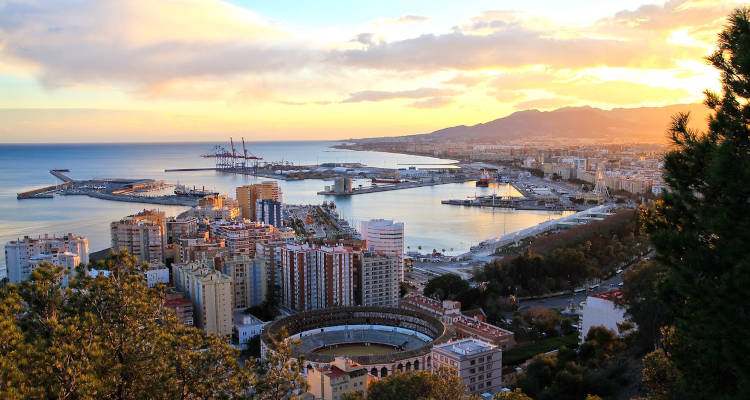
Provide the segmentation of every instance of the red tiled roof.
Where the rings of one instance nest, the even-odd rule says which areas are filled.
[[[604,292],[590,296],[590,297],[594,297],[606,300],[615,302],[616,301],[621,301],[625,298],[621,289],[615,289],[615,290]]]

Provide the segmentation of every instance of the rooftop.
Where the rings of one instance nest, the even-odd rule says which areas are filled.
[[[597,294],[589,296],[589,297],[593,297],[602,299],[614,302],[618,302],[623,301],[624,297],[622,290],[616,288],[615,290],[604,292]]]
[[[452,342],[438,346],[435,346],[435,349],[445,350],[454,354],[463,356],[481,353],[495,348],[495,346],[477,339],[469,338]]]

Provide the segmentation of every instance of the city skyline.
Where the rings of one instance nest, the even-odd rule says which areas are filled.
[[[35,142],[212,141],[232,133],[253,140],[300,140],[402,135],[427,132],[448,126],[483,122],[525,109],[589,105],[602,108],[653,106],[701,101],[704,88],[718,89],[718,74],[701,59],[714,49],[715,34],[722,28],[727,13],[739,3],[692,1],[649,2],[631,1],[603,4],[592,2],[535,2],[520,9],[514,3],[479,1],[467,5],[444,1],[385,2],[341,4],[329,1],[297,6],[289,2],[189,0],[146,4],[135,2],[7,2],[0,5],[0,88],[0,142]]]

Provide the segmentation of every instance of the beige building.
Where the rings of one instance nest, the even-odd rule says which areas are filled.
[[[260,257],[253,258],[243,256],[228,258],[221,263],[221,271],[232,279],[233,303],[233,308],[245,308],[259,305],[266,299],[267,284],[266,265]]]
[[[263,183],[241,186],[236,188],[237,201],[238,201],[241,212],[241,217],[256,221],[256,203],[258,200],[269,199],[281,202],[282,200],[282,193],[276,181],[264,181]]]
[[[125,249],[137,258],[140,262],[159,263],[164,263],[164,256],[166,237],[166,221],[165,212],[153,210],[144,210],[141,212],[124,218],[119,221],[112,222],[110,226],[111,230],[111,248],[115,251]]]
[[[466,394],[473,395],[480,395],[484,393],[498,393],[502,388],[502,351],[499,347],[477,339],[468,338],[432,347],[432,371],[436,372],[441,366],[453,369],[463,382]]]
[[[306,378],[309,387],[308,392],[312,395],[314,399],[331,400],[339,400],[343,394],[359,391],[363,393],[366,399],[368,384],[374,377],[368,373],[366,368],[343,357],[336,357],[332,363],[316,367],[308,370]]]
[[[171,217],[166,220],[167,243],[175,243],[179,238],[188,237],[195,237],[198,233],[198,218],[194,217],[190,217],[178,218]]]
[[[400,269],[402,261],[397,255],[387,255],[370,252],[363,252],[361,259],[361,267],[359,277],[359,286],[361,298],[361,305],[366,306],[382,306],[397,307],[399,302],[399,279]]]
[[[193,305],[196,325],[207,333],[212,333],[220,335],[231,335],[233,324],[233,310],[232,279],[213,268],[212,263],[198,262],[184,264],[173,264],[172,268],[174,282],[178,290],[185,292]]]
[[[233,222],[221,221],[217,221],[211,224],[210,228],[211,232],[211,237],[215,239],[223,239],[227,248],[229,248],[230,256],[243,256],[254,257],[257,243],[267,242],[273,239],[275,228],[272,226],[246,220]]]

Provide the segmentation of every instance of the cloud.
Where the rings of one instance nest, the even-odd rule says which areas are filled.
[[[692,98],[693,94],[682,88],[677,89],[617,79],[605,80],[592,75],[573,71],[535,70],[529,71],[517,70],[504,73],[492,80],[489,84],[493,89],[488,93],[502,102],[520,102],[515,104],[513,108],[522,109],[533,107],[549,108],[562,106],[566,104],[593,104],[628,105],[654,103],[667,101],[676,102]]]
[[[408,14],[410,15],[405,15],[398,18],[394,20],[392,20],[392,22],[402,24],[419,23],[428,21],[431,18],[424,16],[416,15]]]
[[[351,93],[349,97],[342,101],[342,103],[367,102],[370,101],[375,102],[394,99],[436,97],[441,96],[448,96],[458,94],[457,91],[447,89],[429,88],[419,88],[419,89],[400,91],[378,91],[370,90]]]
[[[0,36],[4,36],[3,54],[32,62],[38,66],[40,80],[50,87],[75,85],[79,83],[118,83],[141,87],[189,77],[225,76],[295,70],[315,57],[315,50],[306,48],[273,26],[264,22],[246,10],[213,0],[186,0],[178,3],[172,2],[105,1],[84,0],[73,2],[6,3],[0,6]]]
[[[409,105],[411,107],[425,109],[440,108],[448,105],[453,103],[455,101],[451,98],[447,97],[433,97],[428,99],[419,101],[413,102]]]
[[[498,11],[488,12],[474,18],[469,24],[456,26],[452,32],[440,34],[427,34],[407,39],[374,44],[364,49],[352,49],[335,53],[331,56],[338,62],[355,67],[400,70],[435,71],[445,69],[470,70],[485,68],[514,68],[530,65],[545,65],[557,68],[580,68],[606,65],[616,67],[647,68],[667,68],[676,66],[676,60],[701,58],[706,48],[701,42],[677,41],[669,39],[675,29],[690,27],[688,34],[705,31],[713,41],[713,33],[722,26],[720,22],[732,7],[729,3],[714,3],[694,1],[672,1],[660,6],[644,6],[632,12],[626,11],[584,27],[567,27],[512,11]]]
[[[454,85],[458,85],[466,87],[472,87],[477,85],[480,83],[487,81],[489,77],[485,75],[471,74],[461,73],[463,74],[457,74],[452,78],[443,82],[445,84]]]

